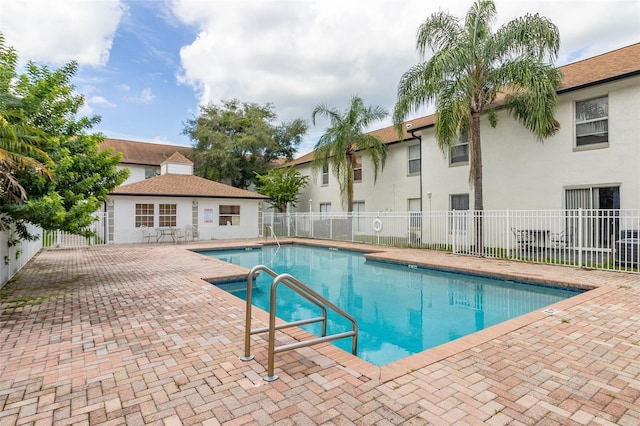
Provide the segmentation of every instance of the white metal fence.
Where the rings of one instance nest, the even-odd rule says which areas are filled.
[[[640,264],[640,210],[601,210],[578,209],[574,210],[526,210],[417,212],[341,213],[289,213],[285,214],[265,213],[262,219],[263,227],[271,226],[277,236],[304,237],[370,243],[380,245],[399,246],[445,250],[460,254],[512,259],[533,262],[630,271],[638,271]]]
[[[42,234],[42,247],[66,248],[81,247],[93,245],[107,244],[108,240],[107,229],[106,225],[108,222],[107,217],[107,213],[94,213],[95,221],[86,228],[87,235],[73,234],[58,230],[44,230]]]

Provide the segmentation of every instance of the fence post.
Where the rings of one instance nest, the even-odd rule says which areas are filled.
[[[328,216],[329,220],[329,239],[331,240],[333,239],[332,230],[333,220],[333,216],[330,212]]]
[[[452,252],[457,254],[457,217],[455,209],[451,211],[452,218],[451,222],[453,226],[452,227]]]
[[[578,266],[582,268],[582,264],[583,240],[583,210],[582,208],[578,208]]]
[[[507,240],[506,249],[507,247],[507,258],[511,259],[512,258],[513,258],[512,254],[511,241],[512,240],[510,236],[511,235],[510,216],[510,211],[508,208],[506,211],[506,228],[505,233]]]

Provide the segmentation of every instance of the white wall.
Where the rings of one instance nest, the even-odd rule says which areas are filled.
[[[622,209],[640,209],[640,76],[571,92],[561,95],[556,116],[561,126],[557,134],[543,142],[537,141],[533,135],[504,111],[499,112],[498,126],[494,130],[483,118],[481,131],[484,190],[484,208],[488,210],[509,209],[564,209],[565,189],[592,186],[619,186]],[[365,211],[407,211],[407,199],[420,197],[419,176],[407,176],[407,147],[415,140],[389,145],[387,164],[374,187],[370,161],[363,161],[363,182],[354,184],[354,201],[365,201]],[[469,164],[450,166],[448,159],[437,146],[433,127],[422,130],[422,182],[423,210],[445,211],[450,209],[450,195],[469,193],[470,207],[473,208],[473,193],[468,180]],[[609,147],[597,149],[575,149],[575,101],[609,95]],[[313,199],[313,211],[318,212],[320,202],[332,202],[332,212],[347,211],[340,204],[338,183],[330,172],[329,186],[320,187],[320,176],[313,176],[308,187],[302,191],[297,211],[309,211],[308,200]],[[296,167],[304,174],[311,175],[311,168],[307,163]],[[431,202],[427,196],[428,192],[432,193]]]
[[[228,199],[213,199],[174,197],[134,197],[112,196],[114,202],[113,211],[114,234],[112,243],[142,243],[142,234],[140,229],[135,227],[135,203],[149,203],[155,205],[156,224],[157,226],[158,204],[177,204],[177,227],[184,230],[186,226],[193,224],[193,201],[197,201],[197,222],[200,240],[243,238],[255,238],[259,236],[258,223],[258,200]],[[240,205],[240,226],[219,226],[219,205]],[[205,222],[205,209],[212,209],[212,223]],[[168,242],[168,237],[163,240]]]
[[[383,171],[379,170],[377,179],[374,184],[374,170],[369,157],[362,156],[362,181],[354,183],[354,201],[365,201],[365,211],[408,211],[408,198],[420,198],[420,174],[408,174],[408,146],[417,144],[415,140],[388,145],[387,159]],[[301,212],[309,211],[309,199],[312,198],[312,212],[318,212],[320,208],[320,203],[331,202],[333,212],[347,211],[346,206],[341,203],[339,184],[330,167],[328,185],[322,187],[320,172],[313,172],[310,164],[304,164],[296,167],[304,175],[310,176],[309,185],[301,191],[298,206],[294,211]]]
[[[129,169],[130,173],[129,177],[120,185],[125,185],[136,182],[145,180],[145,174],[146,166],[138,165],[126,165],[128,166],[118,165],[119,169]],[[159,172],[159,167],[158,170]]]
[[[27,225],[28,230],[31,234],[39,236],[35,241],[21,241],[16,243],[9,247],[8,243],[10,238],[16,238],[12,230],[0,231],[0,288],[7,282],[42,248],[41,229],[33,225]]]

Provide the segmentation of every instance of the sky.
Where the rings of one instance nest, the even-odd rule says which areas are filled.
[[[421,60],[415,48],[417,27],[434,12],[446,10],[463,19],[473,0],[95,0],[3,0],[0,4],[0,28],[7,45],[16,49],[22,64],[30,60],[54,69],[74,60],[78,62],[79,69],[73,81],[76,91],[84,95],[86,102],[81,115],[99,115],[102,120],[93,130],[109,137],[137,141],[189,146],[193,143],[183,132],[186,122],[197,116],[200,106],[232,99],[261,104],[272,104],[278,117],[274,125],[300,118],[309,122],[309,131],[298,151],[298,156],[310,152],[326,128],[327,122],[311,123],[311,112],[320,103],[344,111],[355,94],[367,104],[381,106],[391,113],[395,104],[398,83],[403,73]],[[640,42],[640,0],[495,0],[497,11],[496,28],[513,19],[529,13],[537,13],[550,19],[559,29],[561,37],[560,53],[556,65],[560,66]],[[391,125],[391,118],[374,124],[372,130]],[[424,110],[409,118],[433,113],[432,106],[425,106]]]

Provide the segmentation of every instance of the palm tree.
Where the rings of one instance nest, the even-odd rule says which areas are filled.
[[[558,28],[548,18],[529,14],[506,23],[494,33],[490,30],[497,14],[493,0],[476,0],[470,8],[463,23],[447,12],[436,12],[421,24],[417,32],[417,45],[422,61],[402,75],[398,88],[398,97],[393,116],[394,123],[399,133],[402,132],[402,122],[410,114],[426,103],[434,102],[436,107],[435,133],[439,147],[446,154],[459,136],[467,132],[469,137],[470,161],[469,181],[474,193],[474,208],[481,218],[483,208],[483,190],[480,124],[481,115],[485,112],[492,127],[497,125],[496,106],[501,105],[540,140],[553,135],[560,127],[554,116],[557,103],[557,90],[561,84],[562,73],[552,65],[558,54],[560,39]],[[476,221],[476,248],[482,248],[482,219]],[[425,61],[426,48],[433,52],[433,56]]]
[[[9,202],[20,202],[26,200],[28,195],[18,180],[14,177],[14,172],[19,170],[32,169],[37,173],[45,176],[49,179],[53,178],[51,172],[47,166],[36,158],[42,158],[44,162],[51,164],[51,160],[47,154],[35,145],[42,137],[39,131],[29,126],[17,124],[22,118],[17,107],[20,101],[10,95],[0,94],[0,199]]]
[[[363,100],[357,96],[352,96],[349,108],[342,112],[323,104],[316,106],[312,114],[312,121],[315,127],[316,117],[323,116],[329,120],[330,126],[318,141],[314,149],[314,158],[311,166],[316,171],[324,167],[330,167],[338,181],[341,195],[348,212],[353,212],[353,193],[354,169],[357,164],[356,153],[360,152],[368,154],[373,166],[374,174],[374,181],[377,180],[378,171],[383,169],[386,159],[386,147],[380,139],[364,132],[373,122],[383,119],[388,116],[388,112],[379,106],[365,106]]]

